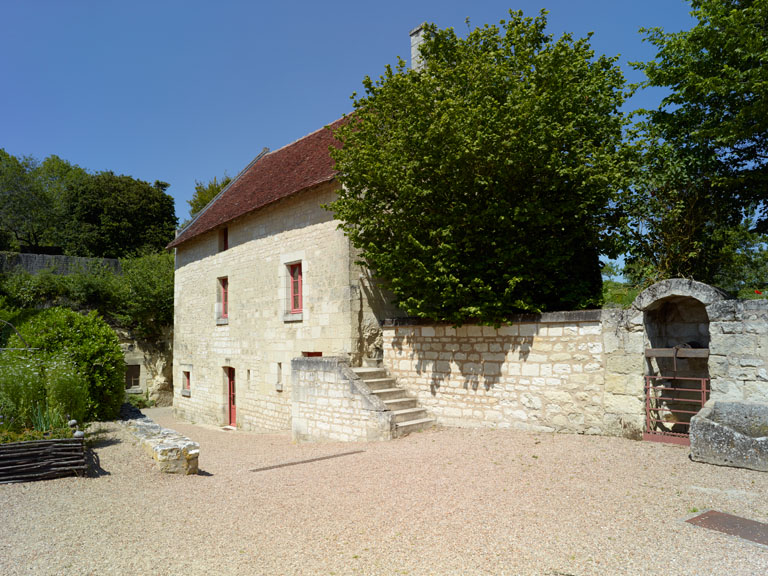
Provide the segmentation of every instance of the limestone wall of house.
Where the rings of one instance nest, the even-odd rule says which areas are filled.
[[[384,326],[384,364],[394,377],[442,424],[454,426],[512,427],[542,431],[562,431],[599,434],[604,431],[604,345],[600,311],[585,311],[524,316],[517,322],[497,328],[471,325],[456,328],[445,325],[402,325]]]
[[[187,396],[181,384],[174,387],[174,405],[176,413],[185,419],[219,425],[228,423],[226,367],[235,368],[237,425],[248,429],[289,430],[291,420],[291,360],[308,353],[349,358],[360,356],[359,340],[361,321],[375,316],[361,286],[361,269],[353,263],[348,240],[323,206],[335,198],[335,186],[330,184],[281,201],[230,223],[228,227],[229,249],[219,251],[219,233],[214,231],[182,245],[176,250],[174,375],[179,383],[185,370],[190,373],[190,389]],[[289,314],[287,264],[302,262],[303,284],[303,312],[299,317]],[[217,317],[217,285],[222,276],[229,280],[229,316],[225,322]]]
[[[376,396],[370,393],[349,368],[349,360],[341,358],[297,358],[292,361],[292,436],[295,441],[374,441],[391,439],[393,425],[390,413]]]

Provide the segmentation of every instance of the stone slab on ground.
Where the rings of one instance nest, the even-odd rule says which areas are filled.
[[[699,462],[743,468],[760,471],[768,471],[768,404],[743,402],[709,401],[698,414],[691,419],[690,435],[691,449],[691,459]]]
[[[183,474],[189,475],[198,473],[198,461],[200,449],[199,444],[171,429],[161,427],[146,416],[142,416],[124,421],[126,426],[139,441],[146,453],[154,459],[159,470],[166,473]]]

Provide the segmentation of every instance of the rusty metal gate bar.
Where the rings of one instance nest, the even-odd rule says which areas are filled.
[[[699,412],[706,402],[709,396],[709,378],[679,377],[645,375],[646,425],[642,440],[672,443],[684,445],[690,445],[689,434],[690,418]]]

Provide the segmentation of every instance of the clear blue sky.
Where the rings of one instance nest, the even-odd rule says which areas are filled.
[[[162,180],[170,183],[180,221],[186,218],[195,181],[236,174],[265,147],[276,150],[352,110],[350,94],[361,91],[364,75],[379,76],[387,64],[409,56],[409,30],[426,20],[465,33],[467,16],[473,26],[499,22],[512,7],[534,17],[543,7],[549,10],[549,31],[557,36],[567,31],[578,37],[594,32],[592,44],[597,53],[617,55],[630,81],[642,79],[626,62],[652,59],[655,53],[637,29],[658,25],[671,32],[691,28],[690,7],[682,0],[528,0],[488,1],[420,0],[295,2],[170,0],[0,0],[0,147],[17,156],[31,155],[41,159],[54,154],[91,171],[109,170],[151,182]],[[655,106],[661,94],[657,91],[634,98],[632,107]]]

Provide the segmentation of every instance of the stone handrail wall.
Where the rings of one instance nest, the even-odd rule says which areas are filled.
[[[383,404],[352,371],[347,360],[336,357],[303,357],[293,359],[291,363],[292,381],[292,436],[295,441],[374,441],[391,439],[394,425],[391,415]]]

